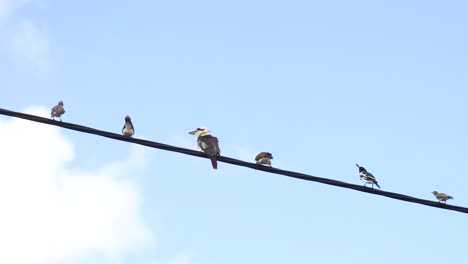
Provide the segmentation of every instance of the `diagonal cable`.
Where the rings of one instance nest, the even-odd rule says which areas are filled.
[[[297,172],[268,167],[223,156],[220,156],[218,161],[238,166],[247,167],[253,169],[294,178],[321,183],[338,187],[345,188],[387,197],[407,202],[416,203],[428,206],[465,213],[468,213],[468,208],[441,203],[418,198],[397,193],[374,189],[359,185],[344,182],[331,179],[318,177]],[[72,130],[81,132],[133,143],[153,148],[165,150],[203,158],[208,158],[204,153],[197,151],[151,141],[131,137],[127,137],[120,134],[113,133],[92,128],[71,123],[56,121],[52,119],[32,115],[8,110],[0,108],[0,114],[50,125],[57,126]]]

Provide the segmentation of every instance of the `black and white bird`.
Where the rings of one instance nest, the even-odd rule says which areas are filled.
[[[132,137],[135,131],[134,132],[134,127],[131,121],[131,119],[129,115],[126,115],[125,118],[125,123],[122,129],[122,134],[125,136]]]
[[[255,157],[256,163],[256,164],[263,165],[267,165],[271,167],[272,167],[271,162],[271,161],[273,158],[272,154],[268,152],[261,152]]]
[[[437,198],[439,202],[444,202],[444,204],[445,204],[447,200],[451,199],[455,199],[453,197],[444,193],[438,193],[437,191],[433,191],[432,194],[434,194],[436,198]]]
[[[217,159],[220,155],[220,150],[217,138],[212,136],[210,132],[207,128],[198,128],[195,130],[188,133],[197,136],[197,144],[200,149],[210,158],[212,165],[213,169],[217,170]]]
[[[51,118],[55,120],[55,117],[58,117],[62,122],[61,118],[61,114],[62,115],[65,113],[63,101],[62,100],[58,102],[58,104],[51,109]]]
[[[362,167],[357,164],[356,165],[359,169],[359,171],[360,179],[365,182],[364,186],[366,186],[369,182],[372,186],[372,189],[374,184],[380,189],[380,187],[377,181],[374,176],[363,167]]]

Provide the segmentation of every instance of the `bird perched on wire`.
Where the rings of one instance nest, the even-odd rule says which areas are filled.
[[[372,186],[372,189],[374,184],[380,189],[380,187],[377,181],[374,176],[363,167],[359,166],[357,163],[356,165],[359,169],[360,179],[365,182],[364,186],[366,186],[369,182]]]
[[[271,161],[273,158],[272,154],[268,152],[261,152],[255,157],[256,163],[256,164],[263,165],[267,165],[271,167],[272,167],[271,162]]]
[[[126,115],[125,118],[125,123],[122,129],[122,134],[125,136],[132,137],[132,136],[134,133],[134,127],[131,121],[131,119],[129,115]]]
[[[55,120],[55,117],[58,117],[62,122],[61,117],[64,113],[65,113],[63,101],[59,101],[57,105],[52,108],[51,113],[51,118]]]
[[[220,151],[217,138],[212,136],[210,132],[207,128],[198,128],[195,130],[188,133],[197,136],[197,144],[200,149],[210,158],[212,165],[213,169],[217,170],[217,159],[220,155]]]
[[[437,191],[433,191],[432,194],[434,194],[438,200],[440,202],[444,202],[445,205],[446,203],[446,201],[450,199],[454,199],[453,197],[444,193],[438,193]]]

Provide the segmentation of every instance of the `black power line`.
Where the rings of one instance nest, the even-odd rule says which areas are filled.
[[[245,167],[270,173],[278,174],[299,179],[316,182],[373,194],[387,197],[408,202],[420,204],[464,213],[468,213],[468,208],[435,202],[401,194],[374,189],[363,186],[330,179],[313,176],[296,172],[278,169],[255,164],[227,157],[222,156],[217,159],[222,162]],[[199,151],[192,150],[159,143],[147,140],[124,136],[119,134],[108,132],[70,123],[57,121],[47,118],[27,114],[3,109],[0,108],[0,114],[24,119],[32,121],[61,127],[77,131],[100,136],[133,143],[153,148],[176,152],[188,155],[204,158],[208,158],[205,154]]]

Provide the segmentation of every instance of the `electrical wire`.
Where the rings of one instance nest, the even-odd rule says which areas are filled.
[[[259,165],[223,156],[219,156],[218,161],[238,166],[246,167],[257,170],[290,177],[298,179],[321,183],[334,186],[382,196],[407,202],[420,204],[433,207],[465,213],[468,213],[468,208],[441,203],[418,198],[401,194],[376,189],[326,178],[318,177],[301,173]],[[203,158],[208,158],[204,153],[197,151],[137,138],[123,136],[123,135],[100,130],[67,122],[56,121],[52,119],[32,115],[8,110],[0,108],[0,114],[13,117],[19,118],[50,125],[57,126],[72,130],[104,137],[133,143],[153,148],[165,150]]]

